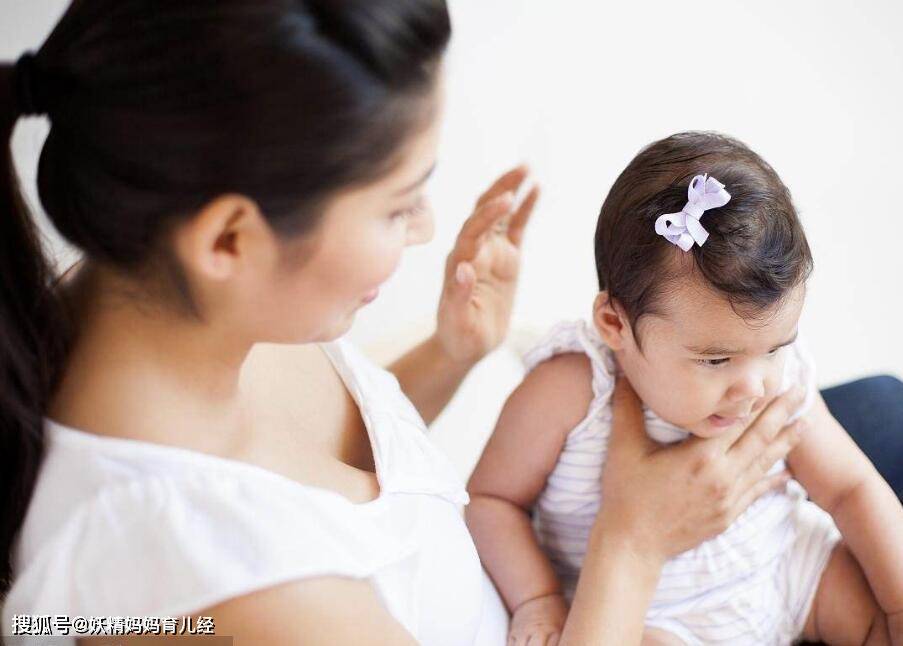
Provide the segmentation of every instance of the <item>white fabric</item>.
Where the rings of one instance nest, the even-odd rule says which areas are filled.
[[[327,575],[369,579],[390,613],[422,644],[434,646],[473,644],[497,646],[505,642],[508,616],[480,563],[460,510],[468,498],[462,482],[444,456],[426,438],[424,423],[391,374],[374,365],[347,342],[343,340],[323,346],[360,409],[373,448],[380,493],[376,500],[357,505],[333,491],[304,485],[255,465],[179,448],[90,434],[47,420],[48,450],[14,555],[15,578],[2,610],[3,634],[11,634],[12,614],[85,616],[180,617],[225,600],[287,581]]]
[[[645,621],[648,625],[669,630],[690,644],[788,644],[801,632],[822,571],[840,535],[829,516],[806,499],[805,490],[795,481],[791,481],[784,492],[769,493],[756,500],[725,532],[670,560],[665,566]],[[556,354],[570,352],[584,353],[591,359],[593,398],[586,416],[570,433],[534,509],[534,528],[563,585],[567,598],[572,598],[585,553],[589,532],[601,501],[600,476],[612,423],[610,397],[614,387],[615,361],[592,325],[578,321],[559,324],[524,358],[527,370]],[[799,383],[807,388],[806,406],[810,405],[816,393],[813,365],[798,341],[786,349],[784,388]],[[687,438],[687,432],[669,424],[645,408],[646,432],[658,442],[671,443]],[[773,470],[786,468],[782,460]]]

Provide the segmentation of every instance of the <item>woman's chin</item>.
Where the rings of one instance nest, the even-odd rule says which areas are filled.
[[[337,340],[349,332],[353,325],[356,312],[352,312],[343,319],[335,322],[328,330],[324,330],[322,334],[314,341],[318,342],[329,342]]]
[[[280,341],[271,340],[270,343],[284,343],[292,345],[301,345],[311,343],[326,343],[334,341],[340,338],[350,331],[354,321],[355,313],[353,312],[340,319],[334,320],[330,324],[315,331],[308,330],[296,332],[291,338]]]

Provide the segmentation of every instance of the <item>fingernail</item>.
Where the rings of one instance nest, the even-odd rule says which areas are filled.
[[[467,279],[467,273],[463,264],[459,264],[456,269],[456,279],[459,284],[464,284]]]

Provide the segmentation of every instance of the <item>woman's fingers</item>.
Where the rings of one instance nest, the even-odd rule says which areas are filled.
[[[771,444],[773,439],[782,431],[793,412],[798,410],[803,401],[805,393],[802,388],[797,387],[775,399],[761,412],[755,421],[732,442],[726,451],[733,461],[742,467],[750,464],[766,451]]]
[[[798,420],[783,428],[779,434],[759,453],[753,457],[736,481],[736,490],[741,497],[747,491],[756,487],[759,483],[779,460],[784,459],[791,450],[796,446],[805,427],[806,421]]]
[[[509,644],[516,646],[555,646],[559,643],[560,633],[556,631],[551,631],[550,629],[538,628],[529,632],[525,635],[515,637],[513,642],[509,640]]]
[[[778,473],[758,479],[752,486],[747,488],[740,496],[734,504],[731,513],[731,517],[726,521],[729,523],[743,513],[750,505],[762,495],[770,491],[782,489],[791,478],[790,473],[785,470]]]
[[[544,643],[544,639],[539,634],[532,632],[517,632],[519,633],[509,636],[508,646],[536,646]]]
[[[443,295],[453,307],[458,309],[458,311],[470,301],[477,279],[476,271],[471,263],[466,261],[459,261],[454,266],[454,279],[445,282]]]
[[[480,206],[476,210],[464,223],[458,237],[453,254],[456,261],[471,260],[476,254],[480,237],[488,231],[496,222],[509,213],[512,206],[513,195],[510,191],[504,193]]]
[[[760,412],[755,420],[747,426],[738,425],[711,439],[701,439],[697,442],[692,442],[695,438],[691,438],[691,443],[701,443],[708,445],[722,446],[724,453],[733,452],[736,456],[739,452],[755,453],[754,448],[763,446],[780,431],[792,411],[797,410],[802,403],[805,394],[803,389],[798,386],[775,398]]]
[[[478,199],[475,208],[476,211],[490,201],[509,191],[514,193],[529,173],[529,169],[524,165],[519,165],[500,176]]]
[[[539,196],[539,186],[535,183],[529,190],[529,191],[510,219],[507,232],[509,240],[516,246],[520,246],[523,238],[523,234]]]

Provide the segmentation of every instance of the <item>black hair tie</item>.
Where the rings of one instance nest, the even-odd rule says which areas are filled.
[[[46,108],[40,104],[37,88],[38,81],[35,64],[35,57],[33,53],[27,52],[19,58],[14,67],[13,76],[14,99],[18,115],[24,116],[47,114]]]

